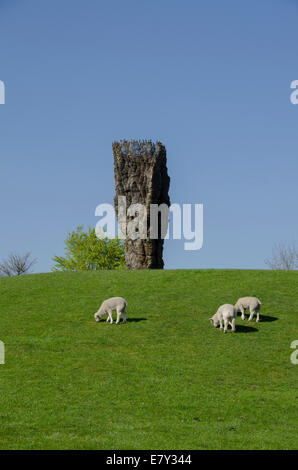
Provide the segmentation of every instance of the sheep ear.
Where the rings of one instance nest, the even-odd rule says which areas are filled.
[[[209,320],[212,324],[213,323],[213,319],[211,318],[209,318]]]

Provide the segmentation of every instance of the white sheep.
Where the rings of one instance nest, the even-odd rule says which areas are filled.
[[[257,316],[256,321],[259,322],[260,320],[259,316],[260,312],[261,301],[258,298],[254,297],[242,297],[244,298],[239,298],[235,305],[236,311],[240,311],[241,313],[241,318],[242,320],[246,319],[244,314],[246,309],[249,308],[250,310],[250,315],[248,321],[251,321],[253,317],[255,312],[256,312]]]
[[[219,307],[216,313],[210,318],[209,319],[215,328],[216,327],[220,324],[220,328],[222,331],[223,327],[223,322],[224,324],[224,333],[226,333],[228,328],[229,323],[232,327],[232,331],[235,332],[236,330],[235,323],[237,314],[236,309],[233,305],[229,304],[224,304]]]
[[[113,309],[117,311],[117,319],[116,324],[118,324],[119,323],[121,314],[123,314],[123,322],[126,322],[126,319],[127,315],[125,309],[128,304],[126,300],[124,298],[118,297],[113,297],[103,301],[99,309],[94,315],[95,321],[99,322],[102,316],[106,314],[108,315],[107,322],[113,323],[112,313]]]

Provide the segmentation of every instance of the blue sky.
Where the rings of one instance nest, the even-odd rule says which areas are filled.
[[[161,140],[167,147],[171,203],[204,203],[204,245],[200,251],[184,251],[182,241],[166,241],[164,256],[166,268],[265,268],[264,259],[269,256],[274,243],[297,240],[298,107],[290,103],[290,82],[298,78],[298,0],[225,0],[108,0],[50,0],[0,0],[0,79],[6,84],[6,105],[0,105],[0,140],[1,174],[0,197],[1,231],[0,260],[15,250],[21,253],[31,250],[37,261],[35,272],[50,271],[53,254],[63,254],[65,234],[80,224],[96,226],[95,207],[100,203],[113,201],[114,188],[112,141],[125,138]]]

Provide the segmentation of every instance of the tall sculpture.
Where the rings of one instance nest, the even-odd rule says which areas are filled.
[[[127,141],[113,142],[115,187],[116,193],[114,200],[115,209],[119,224],[119,210],[118,206],[119,196],[125,196],[127,208],[133,204],[141,204],[146,207],[147,219],[147,235],[142,238],[132,239],[127,237],[124,241],[126,263],[127,269],[163,269],[164,265],[163,258],[163,250],[164,240],[161,231],[161,219],[159,213],[158,224],[158,234],[155,239],[152,239],[153,228],[150,224],[150,205],[155,204],[164,204],[168,210],[170,205],[170,201],[168,193],[170,181],[167,170],[166,150],[163,144],[159,142],[154,144],[150,141]],[[129,221],[129,217],[126,213],[126,225]]]

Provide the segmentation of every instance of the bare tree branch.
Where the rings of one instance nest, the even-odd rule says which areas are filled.
[[[297,247],[295,243],[289,244],[288,245],[280,243],[274,247],[272,251],[272,255],[270,259],[266,259],[265,262],[271,269],[276,270],[293,270],[298,269],[298,251]]]
[[[27,252],[26,254],[22,255],[15,253],[11,253],[8,258],[0,263],[0,275],[9,276],[20,275],[28,273],[36,262],[36,259],[30,260],[31,252]]]

